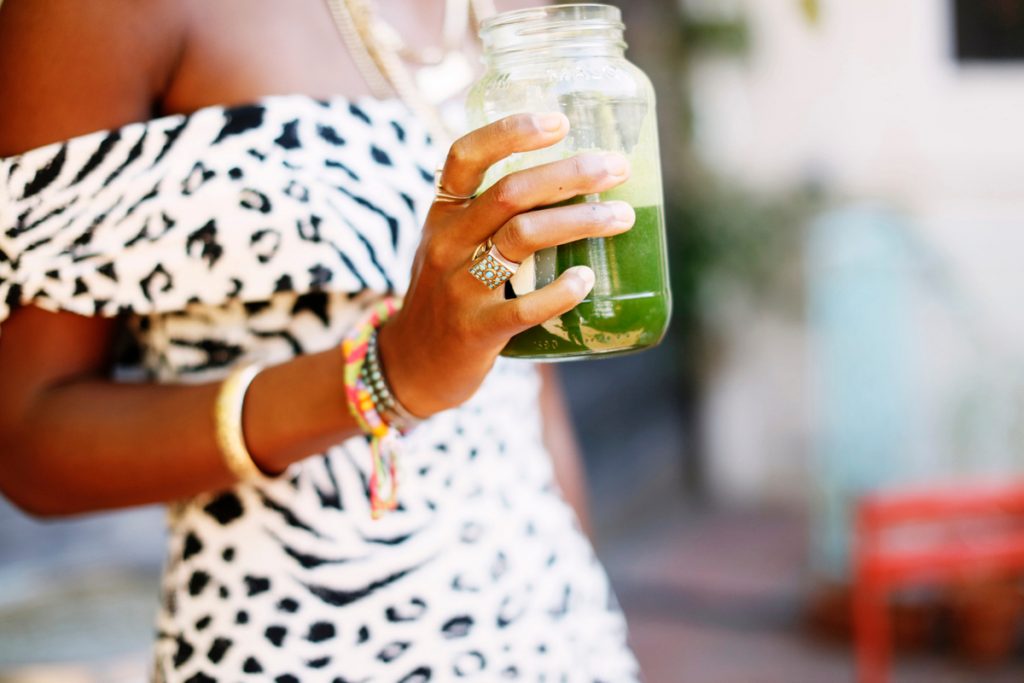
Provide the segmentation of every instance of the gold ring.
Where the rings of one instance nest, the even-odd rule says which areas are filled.
[[[486,242],[478,246],[474,252],[471,266],[469,271],[472,276],[492,290],[502,285],[515,274],[520,264],[506,258],[489,237]]]
[[[463,203],[473,199],[475,195],[456,195],[445,190],[442,185],[442,180],[443,168],[439,168],[435,170],[434,178],[435,196],[435,201],[455,203]]]

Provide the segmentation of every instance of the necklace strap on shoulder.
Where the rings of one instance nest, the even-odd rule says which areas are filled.
[[[325,0],[335,26],[338,33],[353,59],[360,73],[369,86],[374,96],[378,98],[386,98],[395,93],[382,71],[378,68],[372,55],[366,43],[361,37],[358,27],[360,22],[355,15],[353,5],[346,0]],[[363,11],[369,11],[369,6],[363,5]]]
[[[451,140],[453,135],[444,122],[438,109],[430,103],[417,86],[415,80],[394,45],[389,46],[387,40],[381,40],[375,29],[377,19],[369,0],[326,0],[338,32],[348,47],[361,73],[376,97],[386,97],[394,93],[405,103],[427,128],[435,141],[442,144]],[[446,14],[451,14],[451,3],[458,2],[461,8],[463,32],[470,12],[477,16],[481,10],[486,11],[486,7],[478,7],[478,0],[447,0],[448,4]],[[446,29],[449,20],[446,16]]]

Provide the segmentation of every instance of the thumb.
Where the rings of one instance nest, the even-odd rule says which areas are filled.
[[[495,325],[513,335],[569,311],[588,295],[594,286],[595,276],[591,268],[582,265],[569,268],[554,281],[538,290],[503,303],[498,309],[499,319]]]

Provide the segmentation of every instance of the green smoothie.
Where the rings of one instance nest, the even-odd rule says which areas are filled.
[[[501,353],[505,356],[544,361],[560,361],[630,353],[657,345],[665,334],[671,310],[661,180],[653,90],[643,81],[634,92],[624,94],[618,84],[604,91],[589,81],[567,91],[543,81],[557,99],[557,104],[534,105],[537,111],[563,111],[570,121],[569,134],[556,145],[507,157],[490,168],[479,191],[484,190],[505,175],[582,153],[619,152],[629,159],[631,170],[629,180],[604,192],[577,197],[562,204],[622,200],[634,208],[637,220],[628,232],[612,237],[585,239],[541,251],[524,259],[509,285],[519,297],[545,287],[571,266],[586,265],[595,272],[595,285],[587,297],[571,311],[512,337]],[[485,92],[480,92],[482,99],[470,107],[480,125],[494,119],[494,112],[487,109]],[[522,91],[527,99],[545,88]],[[490,94],[505,101],[501,88]],[[511,111],[511,100],[498,109]],[[630,78],[637,76],[636,70],[628,70]]]
[[[598,354],[611,355],[629,353],[653,346],[661,340],[667,327],[671,306],[667,269],[664,259],[664,219],[660,204],[640,207],[634,206],[637,221],[629,232],[609,238],[586,239],[543,251],[536,255],[536,285],[541,286],[568,268],[577,265],[588,265],[595,272],[595,285],[589,296],[570,312],[513,337],[502,351],[502,355],[540,360],[565,360],[588,357]]]

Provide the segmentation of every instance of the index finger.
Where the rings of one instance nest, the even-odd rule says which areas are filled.
[[[565,115],[560,113],[539,114],[518,114],[509,116],[475,130],[455,141],[450,148],[441,176],[440,184],[443,190],[452,194],[468,196],[474,194],[482,182],[486,172],[492,165],[514,153],[531,151],[555,144],[568,133],[569,123]]]

